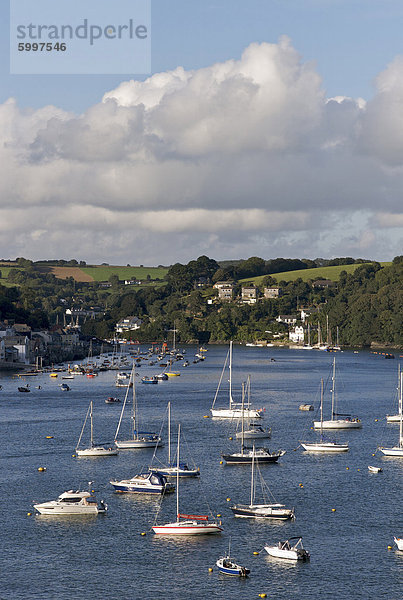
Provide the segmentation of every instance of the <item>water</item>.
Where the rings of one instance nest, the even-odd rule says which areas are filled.
[[[233,366],[234,395],[239,394],[241,381],[251,374],[253,405],[266,408],[264,422],[273,428],[270,449],[284,448],[288,451],[278,464],[261,465],[261,470],[277,501],[296,509],[295,522],[261,522],[233,518],[228,501],[249,502],[250,466],[220,465],[220,453],[238,447],[228,422],[207,419],[227,348],[213,345],[207,353],[205,362],[180,369],[182,375],[154,386],[137,385],[138,400],[143,424],[158,432],[169,400],[172,406],[173,432],[180,419],[183,435],[181,456],[201,468],[202,480],[180,480],[180,511],[203,514],[209,509],[222,515],[224,532],[218,536],[183,539],[157,538],[150,530],[159,507],[157,498],[114,494],[109,479],[133,476],[150,463],[152,450],[123,451],[116,457],[77,459],[72,457],[90,399],[94,399],[94,434],[97,441],[112,441],[122,405],[106,405],[104,399],[111,395],[123,397],[122,389],[114,388],[114,372],[101,373],[95,380],[76,375],[69,393],[59,390],[60,378],[54,380],[47,375],[27,379],[33,391],[29,394],[17,393],[18,381],[5,373],[0,374],[0,417],[3,446],[0,476],[2,516],[2,569],[0,575],[0,598],[73,600],[86,597],[118,599],[191,598],[257,598],[261,592],[275,600],[351,598],[401,600],[403,553],[388,550],[394,535],[403,536],[401,509],[403,460],[371,455],[379,444],[396,444],[399,425],[385,424],[385,414],[396,412],[397,363],[366,352],[337,354],[340,412],[352,412],[362,417],[363,429],[338,433],[340,441],[349,440],[350,450],[347,454],[316,456],[302,452],[298,441],[316,437],[309,427],[315,413],[298,411],[300,403],[318,403],[320,377],[327,378],[334,356],[319,351],[235,347]],[[89,481],[109,506],[108,515],[91,518],[49,518],[31,515],[33,502],[52,500],[67,489],[87,489]],[[267,544],[300,534],[311,555],[310,563],[290,564],[272,559],[264,552],[253,555]],[[227,550],[230,537],[232,556],[252,570],[247,580],[219,575],[214,562]],[[164,497],[158,518],[161,523],[175,519],[176,494]],[[141,366],[140,375],[158,373],[158,367]],[[382,465],[383,473],[370,474],[368,464]],[[196,349],[188,346],[186,357],[191,360]],[[167,447],[158,450],[158,457],[165,458]]]

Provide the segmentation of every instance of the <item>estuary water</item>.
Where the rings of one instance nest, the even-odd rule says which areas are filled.
[[[119,600],[212,598],[251,599],[265,593],[271,600],[364,600],[375,599],[402,600],[403,552],[397,552],[392,536],[403,537],[402,500],[403,459],[372,456],[378,445],[395,445],[398,440],[398,424],[386,424],[385,415],[397,412],[397,360],[389,360],[366,351],[337,353],[338,412],[359,415],[363,428],[336,434],[340,441],[348,440],[351,449],[346,454],[317,456],[304,452],[298,442],[316,437],[310,426],[319,413],[299,411],[302,403],[319,405],[320,378],[328,379],[334,355],[324,352],[278,348],[234,347],[233,366],[234,397],[240,399],[241,382],[250,374],[252,404],[264,410],[263,424],[272,426],[272,439],[265,443],[273,450],[284,448],[287,453],[276,463],[259,467],[276,500],[295,508],[296,520],[282,523],[234,518],[229,507],[232,502],[249,503],[251,467],[220,464],[222,452],[240,448],[234,434],[235,424],[208,418],[227,350],[226,346],[209,346],[204,363],[192,364],[195,347],[184,346],[190,365],[175,364],[182,374],[155,385],[140,385],[140,376],[160,373],[158,366],[141,366],[136,386],[139,415],[144,429],[167,433],[166,408],[171,401],[173,433],[181,422],[181,457],[200,467],[201,480],[179,480],[181,512],[222,514],[223,534],[187,539],[156,537],[150,529],[157,517],[160,524],[176,519],[176,494],[160,499],[114,493],[109,479],[131,477],[150,465],[153,450],[120,451],[119,456],[87,459],[73,456],[90,399],[94,401],[94,436],[98,442],[113,442],[122,404],[104,404],[108,396],[124,397],[124,390],[114,387],[115,372],[102,372],[93,380],[80,375],[67,382],[72,391],[61,392],[61,376],[52,380],[47,373],[27,379],[32,391],[26,395],[16,391],[22,380],[0,372],[1,469],[0,474],[2,526],[0,600],[40,599],[77,600],[86,598]],[[34,514],[33,503],[51,500],[67,489],[88,489],[88,481],[110,508],[105,516],[78,518],[45,517]],[[294,564],[270,558],[262,547],[298,535],[311,555],[311,562]],[[227,551],[230,540],[232,557],[252,570],[249,578],[243,580],[219,574],[214,562]],[[215,406],[228,404],[228,393],[224,388]],[[383,473],[371,474],[367,465],[382,466]],[[167,445],[156,452],[162,462],[167,454]],[[325,395],[325,419],[330,413],[329,398]],[[228,386],[225,374],[221,387]]]

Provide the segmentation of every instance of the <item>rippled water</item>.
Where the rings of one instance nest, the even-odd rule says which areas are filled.
[[[395,535],[403,536],[402,501],[403,460],[371,455],[379,444],[396,444],[399,425],[385,424],[385,414],[396,411],[397,361],[385,360],[377,354],[345,352],[337,355],[340,412],[354,412],[363,420],[363,429],[338,434],[341,441],[348,439],[351,448],[347,454],[316,456],[302,452],[298,441],[315,435],[309,428],[314,413],[298,411],[300,403],[317,403],[320,377],[327,379],[333,356],[322,352],[267,348],[235,348],[233,369],[234,391],[239,394],[241,381],[251,374],[253,405],[266,408],[264,423],[272,425],[271,449],[286,448],[287,453],[277,464],[261,465],[261,470],[277,501],[296,508],[296,521],[279,523],[234,519],[227,500],[248,502],[251,470],[248,466],[220,465],[220,452],[237,448],[237,443],[228,439],[233,433],[228,423],[204,418],[209,412],[227,348],[211,346],[205,362],[180,369],[182,375],[154,386],[136,385],[143,424],[153,430],[159,430],[168,401],[172,403],[173,429],[180,420],[184,437],[181,451],[184,457],[201,467],[201,480],[180,481],[180,510],[195,513],[209,510],[222,514],[224,532],[219,536],[189,539],[157,538],[150,530],[158,509],[158,499],[115,494],[108,480],[134,475],[151,462],[152,450],[121,451],[119,456],[95,459],[72,458],[90,398],[94,400],[94,428],[97,441],[113,440],[121,405],[106,405],[104,399],[111,395],[123,395],[122,390],[114,387],[114,373],[107,372],[94,379],[76,376],[68,393],[60,391],[60,379],[54,380],[45,375],[29,379],[31,394],[17,393],[17,380],[1,372],[0,419],[3,444],[0,476],[2,515],[2,567],[0,575],[0,599],[33,598],[67,600],[86,597],[119,599],[188,598],[254,598],[265,592],[270,599],[376,599],[401,600],[403,553],[388,549]],[[89,480],[109,506],[108,515],[82,519],[29,516],[33,502],[51,500],[67,489],[87,488]],[[269,558],[265,552],[255,555],[264,545],[301,534],[311,557],[310,563],[292,564]],[[214,562],[227,550],[230,537],[232,556],[252,570],[247,581],[218,574]],[[158,517],[161,523],[174,519],[177,501],[174,494],[164,498]],[[370,463],[383,466],[382,474],[370,474],[367,468]],[[141,375],[158,373],[158,368],[145,366],[138,370]],[[188,347],[186,357],[191,360],[196,348]],[[162,460],[166,455],[166,447],[157,451]],[[46,472],[37,472],[40,466],[46,467]]]

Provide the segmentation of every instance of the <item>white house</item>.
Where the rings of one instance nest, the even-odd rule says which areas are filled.
[[[128,316],[128,317],[120,319],[118,323],[116,324],[115,329],[116,333],[122,333],[139,329],[142,323],[141,319],[137,317],[133,316]]]
[[[295,326],[294,329],[289,332],[289,339],[291,342],[298,343],[304,343],[305,333],[304,327],[302,326]]]

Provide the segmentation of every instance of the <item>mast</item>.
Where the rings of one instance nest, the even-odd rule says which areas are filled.
[[[168,465],[171,466],[171,404],[172,403],[168,402]]]
[[[399,446],[402,450],[403,448],[403,371],[401,371],[400,376],[400,386],[399,405],[400,423],[399,438]]]
[[[251,508],[254,502],[254,465],[255,449],[255,445],[253,444],[252,464],[251,479],[251,485],[250,502],[250,506]]]
[[[229,407],[231,410],[233,401],[232,396],[232,339],[230,342],[229,361]]]
[[[130,383],[132,382],[132,378],[134,380],[134,362],[126,391],[126,392],[118,424],[117,429],[115,435],[115,440],[116,440],[119,433],[122,420],[125,409],[126,404],[130,388]],[[133,388],[134,386],[134,381],[133,382]]]
[[[93,448],[93,402],[91,399],[90,406],[90,447]]]
[[[179,522],[179,468],[180,460],[179,456],[180,448],[180,424],[179,422],[178,428],[178,432],[177,453],[177,475],[176,479],[177,503],[177,522]]]
[[[241,453],[243,456],[244,446],[244,408],[245,388],[245,384],[246,383],[242,382],[242,397],[241,418]]]
[[[332,422],[334,420],[335,402],[335,384],[336,386],[335,379],[335,366],[336,358],[334,357],[333,361],[333,365],[332,384],[332,390],[331,395],[332,393],[331,412],[332,410],[331,418]]]
[[[321,422],[320,429],[320,438],[322,442],[323,434],[323,378],[321,378],[321,394],[320,399],[321,397],[320,406],[320,424]]]

